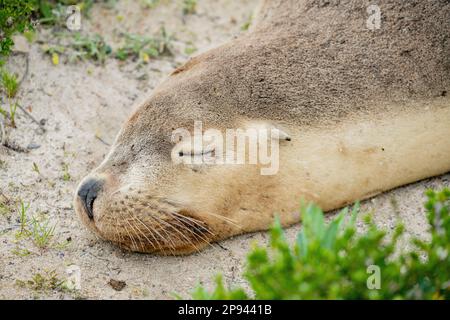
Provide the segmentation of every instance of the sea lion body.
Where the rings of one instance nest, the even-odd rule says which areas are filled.
[[[199,250],[210,243],[238,234],[268,229],[277,213],[285,226],[299,221],[298,209],[301,198],[315,202],[325,210],[332,210],[396,187],[450,171],[450,97],[450,2],[435,0],[430,2],[389,0],[379,4],[383,19],[378,31],[366,28],[367,4],[354,0],[336,2],[267,0],[262,3],[256,25],[244,36],[192,59],[174,72],[126,122],[104,162],[81,183],[76,195],[75,207],[84,223],[102,237],[130,250],[166,254],[183,254]],[[174,130],[184,128],[192,132],[196,122],[200,121],[204,129],[223,132],[229,128],[253,129],[262,126],[279,129],[288,138],[279,140],[279,170],[274,175],[261,175],[261,165],[180,165],[175,157],[185,158],[188,152],[172,152],[177,145],[172,139]]]

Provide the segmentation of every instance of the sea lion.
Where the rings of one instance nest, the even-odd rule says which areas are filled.
[[[368,198],[390,189],[450,171],[450,2],[444,0],[418,1],[388,0],[379,2],[379,21],[370,25],[369,1],[352,0],[330,1],[306,0],[264,0],[261,5],[257,19],[250,32],[224,45],[197,56],[173,72],[131,116],[121,129],[111,150],[102,164],[82,181],[75,195],[75,208],[84,223],[101,237],[129,250],[165,254],[187,254],[201,249],[212,242],[239,234],[268,229],[277,213],[284,226],[299,222],[298,209],[300,199],[315,202],[327,211]],[[206,153],[182,142],[185,137],[173,140],[173,132],[181,128],[191,133],[200,121],[202,133],[213,129],[219,133],[231,128],[270,128],[277,136],[266,136],[266,142],[276,143],[279,154],[279,167],[275,174],[262,175],[262,164],[186,164],[182,160],[213,153],[221,155],[214,144]]]

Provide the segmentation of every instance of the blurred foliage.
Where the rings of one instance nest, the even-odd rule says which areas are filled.
[[[66,9],[67,5],[78,5],[82,13],[87,15],[95,0],[5,0],[0,0],[0,57],[4,57],[9,55],[14,43],[12,36],[17,33],[25,33],[26,31],[34,29],[34,24],[45,24],[62,26],[67,16]]]
[[[183,0],[183,4],[182,9],[183,14],[186,15],[195,14],[197,10],[197,0]]]
[[[101,63],[105,62],[107,56],[111,54],[112,50],[111,48],[104,40],[100,35],[96,34],[92,36],[83,36],[79,34],[75,34],[74,40],[72,46],[76,53],[76,59],[89,59],[97,61]]]
[[[36,0],[23,0],[19,1],[15,0],[0,0],[0,56],[8,56],[14,44],[12,37],[16,32],[22,33],[29,29],[33,28],[31,21],[31,17]]]
[[[11,99],[15,97],[18,91],[19,87],[19,83],[17,77],[17,75],[9,72],[7,70],[0,67],[0,82],[1,86],[0,86],[8,98]]]
[[[150,58],[157,57],[166,54],[171,55],[171,42],[172,38],[166,31],[164,27],[160,28],[160,33],[153,37],[148,37],[135,34],[124,34],[125,42],[116,52],[116,57],[120,60],[125,60],[129,58],[138,59],[138,58],[147,63]]]
[[[270,231],[270,248],[256,247],[249,253],[244,277],[248,280],[252,292],[248,293],[242,288],[228,289],[223,285],[222,277],[218,277],[215,289],[211,292],[200,286],[193,293],[194,299],[334,299],[450,299],[450,219],[449,215],[450,199],[450,190],[446,189],[441,192],[428,191],[425,207],[427,212],[431,240],[426,241],[416,238],[410,240],[411,250],[402,253],[397,242],[405,232],[403,226],[398,225],[390,238],[373,223],[369,216],[365,217],[366,230],[361,235],[356,232],[355,221],[359,210],[357,205],[349,215],[347,208],[328,224],[325,223],[323,212],[317,206],[311,205],[302,210],[302,230],[298,235],[296,242],[291,245],[286,240],[280,224],[278,220]],[[375,277],[377,267],[380,271],[379,288]]]
[[[62,28],[65,24],[67,17],[67,6],[76,4],[84,15],[87,16],[94,3],[100,1],[90,0],[28,0],[24,1],[6,0],[0,0],[0,18],[2,30],[0,34],[1,46],[0,57],[8,56],[14,43],[12,37],[13,33],[23,33],[30,42],[34,38],[33,27],[33,23]],[[104,63],[107,57],[112,54],[112,49],[99,34],[83,35],[78,32],[65,35],[61,33],[54,33],[61,38],[71,36],[64,45],[51,45],[45,44],[43,48],[44,52],[50,55],[54,65],[58,65],[60,61],[60,55],[67,55],[69,62],[88,59]],[[125,60],[129,58],[146,63],[152,58],[171,53],[171,43],[172,39],[163,26],[159,34],[150,37],[133,34],[123,34],[124,42],[112,56],[120,60]],[[156,5],[159,1],[151,0],[148,4]],[[108,2],[112,0],[104,0],[101,2]]]
[[[91,9],[95,1],[93,0],[34,0],[34,15],[37,20],[42,24],[62,26],[65,22],[67,15],[66,10],[67,6],[73,5],[77,5],[83,15],[88,16]]]
[[[157,7],[160,3],[160,0],[141,0],[142,4],[147,8],[153,8]]]

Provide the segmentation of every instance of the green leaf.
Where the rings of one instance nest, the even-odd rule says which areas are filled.
[[[348,214],[348,209],[346,208],[331,222],[323,238],[322,242],[322,246],[330,250],[333,249],[336,243],[338,232],[339,232],[342,225],[342,223],[344,219]]]

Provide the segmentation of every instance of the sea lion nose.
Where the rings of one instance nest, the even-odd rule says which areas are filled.
[[[103,181],[98,179],[90,178],[81,184],[78,190],[78,196],[83,205],[86,212],[89,218],[92,219],[94,218],[93,211],[93,206],[96,199],[103,185]]]

